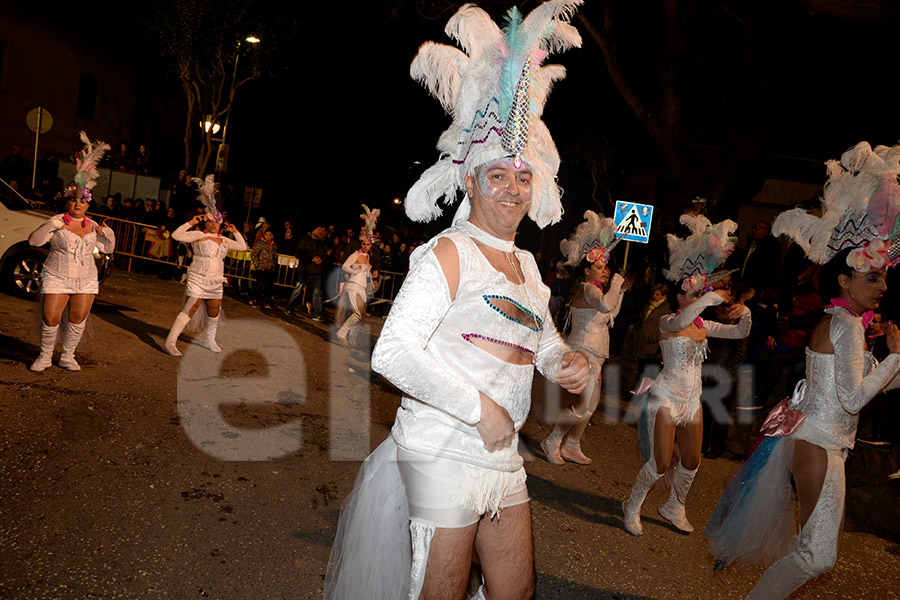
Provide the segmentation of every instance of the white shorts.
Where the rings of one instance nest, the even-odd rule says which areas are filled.
[[[440,528],[460,528],[472,525],[479,521],[482,514],[465,507],[457,496],[467,476],[467,470],[478,470],[487,474],[495,474],[489,470],[451,459],[435,457],[397,447],[397,463],[406,492],[411,520]],[[524,478],[522,483],[515,486],[503,495],[499,503],[500,510],[530,501]],[[524,475],[524,467],[521,473],[495,472],[501,476],[515,477]]]
[[[91,294],[96,295],[99,290],[99,284],[96,276],[84,278],[62,277],[46,272],[42,272],[42,294]]]

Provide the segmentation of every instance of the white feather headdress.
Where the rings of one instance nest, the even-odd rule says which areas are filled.
[[[442,213],[437,204],[442,197],[445,204],[453,204],[457,191],[465,191],[465,178],[487,162],[504,157],[514,157],[527,163],[532,170],[534,194],[528,215],[541,227],[559,220],[562,213],[559,189],[555,181],[560,159],[550,133],[540,117],[552,83],[565,77],[565,69],[558,65],[541,65],[550,52],[558,52],[581,45],[581,36],[568,20],[583,0],[549,0],[535,9],[524,20],[516,7],[508,10],[506,26],[501,30],[485,11],[471,4],[464,5],[448,22],[445,32],[459,43],[463,50],[448,45],[428,42],[421,46],[411,65],[411,76],[425,85],[454,120],[440,137],[437,146],[441,156],[438,162],[426,170],[409,191],[405,203],[407,215],[414,221],[430,221]],[[459,215],[468,214],[468,198],[464,199]]]
[[[726,276],[729,272],[714,273],[717,268],[723,264],[733,251],[735,239],[732,235],[737,228],[737,224],[731,220],[725,220],[714,225],[704,215],[684,214],[678,220],[692,232],[684,240],[672,234],[667,234],[670,268],[664,271],[664,276],[673,281],[682,281],[682,289],[687,292],[699,292]]]
[[[376,224],[380,214],[380,209],[371,209],[366,205],[363,204],[364,213],[360,217],[364,220],[365,233],[360,236],[360,240],[364,239],[370,242],[374,242],[374,233]]]
[[[100,174],[97,167],[104,153],[110,150],[110,146],[106,143],[101,141],[93,142],[89,139],[85,131],[80,131],[80,139],[84,143],[84,147],[80,152],[76,154],[76,173],[73,179],[80,190],[83,198],[90,199],[91,195],[90,190],[95,187]]]
[[[616,226],[613,219],[604,217],[593,211],[588,210],[584,214],[585,221],[581,223],[570,237],[560,242],[560,249],[566,258],[564,264],[574,266],[586,257],[591,263],[600,260],[608,264],[613,249],[621,239],[616,237]]]
[[[861,142],[843,154],[840,160],[831,160],[826,163],[828,179],[825,184],[822,199],[821,216],[816,216],[799,207],[780,214],[773,223],[772,234],[789,236],[802,248],[811,261],[824,264],[844,249],[853,248],[847,264],[861,271],[878,268],[887,262],[897,264],[900,244],[900,186],[897,179],[900,174],[900,146],[878,146],[873,150],[867,142]]]
[[[215,175],[209,174],[203,179],[193,177],[192,180],[198,187],[198,198],[205,208],[205,212],[208,217],[219,222],[223,220],[221,213],[217,209],[215,197]]]

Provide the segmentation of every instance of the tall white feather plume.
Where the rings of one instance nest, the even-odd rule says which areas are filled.
[[[504,131],[508,136],[519,130],[507,126],[513,119],[507,114],[501,114],[500,106],[511,94],[510,85],[517,85],[515,81],[528,81],[527,98],[522,91],[517,98],[526,98],[519,106],[531,104],[528,113],[518,110],[516,122],[523,132],[515,153],[531,167],[533,195],[529,215],[540,227],[559,220],[562,214],[559,189],[554,179],[559,166],[559,156],[549,132],[539,119],[553,82],[564,78],[566,70],[557,65],[540,65],[548,53],[580,46],[581,37],[576,29],[567,22],[583,0],[549,0],[538,7],[519,23],[517,13],[511,13],[509,31],[501,29],[485,11],[471,4],[463,6],[448,22],[445,31],[463,50],[431,42],[422,45],[410,68],[411,77],[422,83],[438,100],[454,121],[439,138],[437,147],[441,154],[438,163],[426,170],[408,192],[405,204],[407,215],[414,221],[430,220],[440,215],[439,198],[448,204],[456,201],[458,192],[465,190],[465,178],[485,163],[510,155],[500,142]],[[531,66],[527,80],[519,78],[523,68],[517,63],[524,58]]]
[[[571,236],[560,242],[560,250],[566,258],[564,264],[574,266],[593,253],[597,259],[601,259],[605,262],[609,262],[609,254],[619,241],[615,234],[616,226],[612,218],[604,217],[593,211],[588,210],[584,214],[585,221],[579,224]]]
[[[704,215],[682,214],[679,221],[690,230],[690,234],[682,239],[671,233],[666,236],[669,252],[670,269],[664,271],[664,275],[669,279],[676,282],[695,275],[710,276],[724,262],[734,249],[734,239],[732,235],[737,228],[737,223],[728,219],[714,225]]]
[[[84,143],[84,147],[81,152],[76,155],[76,173],[73,180],[80,186],[89,190],[95,187],[99,174],[97,166],[102,158],[103,154],[111,149],[107,143],[101,141],[93,142],[89,139],[85,131],[80,131],[80,139]]]
[[[824,264],[843,249],[861,247],[876,239],[887,239],[895,225],[900,208],[900,190],[897,185],[897,177],[900,172],[900,146],[878,146],[873,150],[867,142],[861,142],[843,153],[840,160],[831,160],[826,163],[827,180],[824,186],[819,216],[796,207],[782,213],[774,220],[772,234],[789,236],[802,248],[811,261]],[[869,205],[879,190],[877,207]]]
[[[363,204],[362,206],[364,213],[360,217],[364,220],[365,233],[364,235],[366,240],[370,242],[374,242],[374,232],[380,213],[380,209],[369,209],[368,205]]]

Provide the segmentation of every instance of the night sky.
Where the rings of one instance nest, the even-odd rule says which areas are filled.
[[[230,174],[235,183],[264,187],[263,213],[273,219],[291,211],[310,219],[355,223],[361,202],[385,210],[385,222],[399,224],[399,212],[392,208],[392,198],[403,197],[414,176],[437,159],[434,143],[450,121],[434,98],[407,74],[418,45],[427,40],[452,43],[442,31],[450,12],[434,20],[424,19],[408,6],[399,19],[390,19],[383,7],[393,3],[375,1],[302,7],[304,30],[288,74],[279,80],[256,81],[239,90],[229,126]],[[838,15],[815,11],[816,5],[842,5],[838,1],[795,0],[763,3],[774,30],[790,31],[789,43],[772,39],[772,52],[790,52],[789,70],[772,109],[774,134],[766,143],[766,154],[826,161],[864,138],[874,144],[895,144],[900,136],[895,108],[893,54],[899,25],[892,12]],[[576,20],[585,47],[550,57],[568,68],[568,77],[553,88],[544,117],[563,157],[560,179],[567,213],[562,227],[571,229],[591,203],[587,174],[569,159],[587,129],[609,142],[616,174],[610,184],[611,196],[618,197],[631,170],[662,161],[658,148],[610,80],[600,50]],[[727,122],[729,106],[709,109],[711,98],[745,82],[747,67],[725,51],[717,72],[686,68],[685,121],[692,129],[687,135],[691,143],[727,148],[735,140],[729,129],[747,124]],[[688,31],[695,54],[720,52],[731,44],[740,44],[740,31],[730,13],[714,14]],[[109,31],[109,47],[130,43],[136,23],[134,8],[103,1],[97,3],[98,31]],[[647,42],[630,46],[625,61],[650,73],[658,47],[652,43],[660,25],[650,16],[636,26],[648,34]],[[765,176],[824,178],[824,168],[816,167],[805,173],[780,173],[768,164],[742,190],[749,199]],[[162,128],[180,133],[182,116],[176,113]],[[661,10],[651,2],[646,13]],[[526,13],[536,2],[528,2],[523,8]],[[169,142],[177,149],[180,136]],[[176,86],[170,98],[178,101]]]

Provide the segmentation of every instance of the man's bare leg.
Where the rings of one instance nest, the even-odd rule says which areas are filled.
[[[426,568],[424,584],[419,600],[461,600],[465,598],[472,561],[472,550],[479,524],[474,524],[463,528],[437,528],[432,539]]]
[[[486,600],[526,600],[532,597],[535,585],[534,556],[530,501],[501,510],[500,516],[492,519],[487,514],[481,518],[475,539],[475,548],[478,553],[485,582],[483,592]]]

